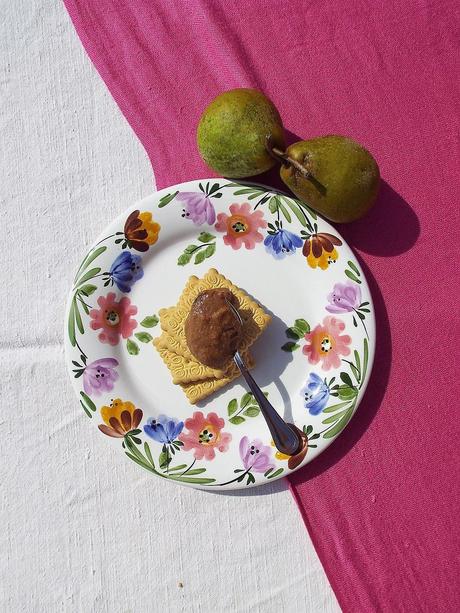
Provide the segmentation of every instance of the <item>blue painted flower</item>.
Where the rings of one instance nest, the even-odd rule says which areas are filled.
[[[310,373],[309,377],[305,386],[301,391],[301,394],[304,398],[304,405],[312,415],[318,415],[326,406],[328,402],[330,394],[330,390],[328,386],[321,377],[314,373]]]
[[[143,277],[144,272],[141,265],[141,257],[138,255],[134,255],[128,251],[123,251],[114,261],[111,266],[109,273],[110,277],[120,291],[126,293],[130,292],[132,285],[138,280]]]
[[[159,443],[170,444],[177,438],[184,428],[184,422],[175,420],[164,415],[160,415],[155,419],[150,417],[147,421],[147,425],[144,425],[144,429],[145,433]]]
[[[279,228],[275,233],[271,233],[266,236],[264,243],[267,252],[272,254],[277,259],[282,259],[287,255],[294,253],[296,249],[302,247],[303,243],[302,239],[295,234],[285,229]]]

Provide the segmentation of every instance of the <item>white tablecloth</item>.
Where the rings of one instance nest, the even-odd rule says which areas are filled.
[[[285,482],[281,481],[240,495],[209,494],[161,482],[119,456],[80,410],[63,364],[63,322],[65,301],[75,267],[94,237],[113,216],[154,189],[152,173],[147,157],[86,56],[61,3],[48,0],[3,0],[1,7],[1,198],[1,387],[0,610],[5,613],[71,611],[123,613],[130,611],[245,612],[334,612],[340,610]]]

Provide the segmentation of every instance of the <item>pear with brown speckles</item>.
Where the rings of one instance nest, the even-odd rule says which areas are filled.
[[[342,223],[354,221],[364,216],[372,206],[377,196],[380,179],[379,167],[371,154],[357,142],[343,136],[331,135],[294,143],[285,151],[285,162],[280,170],[282,180],[298,198],[302,200],[325,217],[335,222]]]

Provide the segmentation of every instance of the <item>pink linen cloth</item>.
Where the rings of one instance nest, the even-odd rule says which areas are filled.
[[[292,491],[343,611],[419,612],[460,611],[459,474],[459,319],[460,37],[460,4],[452,0],[343,1],[181,0],[170,2],[155,0],[64,0],[85,49],[150,156],[159,189],[178,182],[211,175],[199,157],[194,136],[201,111],[216,94],[234,87],[256,87],[267,93],[279,109],[292,140],[333,133],[349,135],[367,146],[378,159],[384,181],[377,206],[366,219],[339,229],[358,253],[371,285],[376,308],[378,343],[374,369],[366,396],[351,424],[326,453],[290,478]]]

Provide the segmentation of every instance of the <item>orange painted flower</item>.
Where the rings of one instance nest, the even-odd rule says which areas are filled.
[[[216,230],[226,233],[223,238],[225,244],[230,246],[235,250],[239,249],[243,243],[246,249],[254,249],[256,243],[262,242],[264,236],[257,230],[267,227],[267,223],[263,218],[263,213],[260,209],[251,213],[251,208],[249,203],[237,204],[235,203],[230,206],[230,215],[223,213],[217,214],[217,222],[215,226]]]
[[[224,452],[228,450],[232,435],[222,431],[226,421],[215,413],[211,412],[205,417],[202,412],[194,412],[192,417],[185,420],[185,428],[187,428],[188,432],[183,431],[178,438],[184,443],[183,449],[186,451],[193,450],[195,458],[198,460],[204,459],[211,460],[215,458],[215,449]]]
[[[348,335],[341,335],[345,328],[345,324],[339,319],[335,317],[329,316],[324,318],[322,325],[318,324],[310,333],[305,334],[305,338],[307,343],[303,348],[303,353],[308,356],[308,359],[311,364],[316,364],[322,361],[322,368],[326,371],[340,366],[341,360],[340,355],[350,355],[350,349],[351,337]]]
[[[147,251],[149,247],[157,242],[159,234],[161,228],[159,224],[153,221],[151,212],[142,212],[135,210],[130,214],[126,220],[124,227],[125,242],[123,247],[127,246],[138,251],[143,252]]]
[[[300,450],[294,455],[290,456],[281,452],[277,450],[275,453],[275,458],[282,461],[288,460],[288,468],[292,470],[296,468],[301,464],[307,453],[308,449],[308,439],[306,434],[298,428],[294,426],[298,433],[301,439],[302,443]],[[271,444],[274,448],[276,446],[272,439]]]
[[[303,254],[307,259],[309,266],[313,268],[319,267],[323,270],[327,269],[329,265],[336,262],[338,258],[338,253],[334,246],[339,246],[343,244],[338,238],[328,233],[312,234],[305,242],[303,248]]]
[[[109,406],[104,406],[100,409],[101,417],[105,423],[98,426],[99,430],[108,436],[115,438],[123,438],[129,432],[137,428],[141,421],[143,414],[142,410],[135,407],[133,403],[128,401],[123,401],[119,398],[115,398]]]

